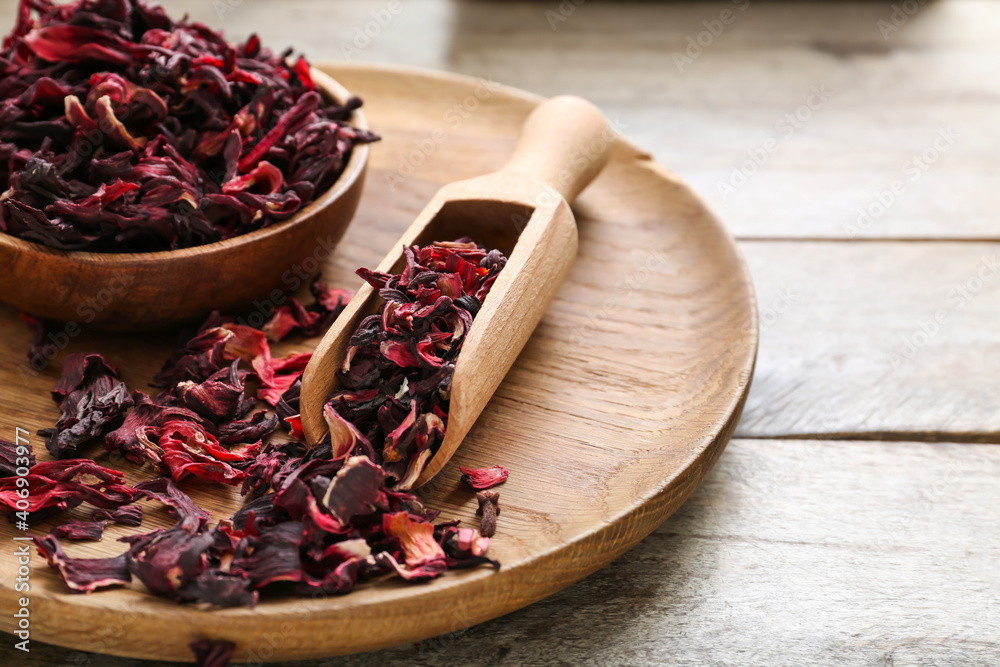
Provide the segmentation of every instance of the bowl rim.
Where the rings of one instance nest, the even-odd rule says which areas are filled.
[[[368,143],[359,143],[352,147],[351,155],[341,174],[333,184],[318,197],[287,219],[260,229],[226,239],[192,247],[148,252],[116,253],[58,249],[0,232],[0,245],[25,253],[38,253],[62,258],[84,264],[115,264],[120,266],[211,255],[270,237],[307,218],[311,217],[349,191],[364,173],[367,163],[370,149]],[[343,103],[352,96],[350,92],[336,80],[315,67],[311,67],[310,72],[314,82],[321,91],[339,103]],[[350,118],[351,124],[359,129],[368,130],[367,120],[361,109],[355,109]]]

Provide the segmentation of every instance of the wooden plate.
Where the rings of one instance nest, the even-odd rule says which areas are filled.
[[[269,596],[255,609],[205,611],[155,598],[134,587],[71,595],[39,555],[32,553],[30,586],[31,638],[84,650],[160,660],[191,660],[187,642],[206,637],[237,642],[236,661],[298,659],[369,650],[452,631],[513,611],[566,587],[616,558],[656,528],[691,494],[723,449],[739,417],[751,380],[757,345],[756,303],[749,274],[728,233],[683,183],[628,142],[619,141],[611,164],[575,205],[580,232],[580,254],[571,276],[456,457],[423,492],[429,505],[475,526],[475,495],[458,483],[458,465],[504,465],[512,474],[500,490],[502,512],[490,552],[504,567],[450,573],[426,585],[381,581],[364,585],[348,596],[320,599]],[[358,287],[354,268],[374,265],[442,183],[499,169],[512,148],[521,122],[540,98],[488,81],[408,69],[335,65],[325,69],[363,99],[372,129],[385,138],[372,149],[369,177],[356,220],[326,265],[325,275],[336,285]],[[4,358],[1,438],[13,439],[16,426],[35,431],[54,422],[57,412],[48,395],[62,360],[37,374],[23,358],[31,335],[10,308],[0,307],[0,354]],[[145,337],[85,333],[66,339],[70,351],[99,351],[121,365],[130,388],[143,388],[175,346],[176,333]],[[181,486],[218,517],[228,516],[240,501],[231,489],[185,481]],[[0,558],[0,594],[5,609],[14,609],[16,565],[11,549],[14,527],[5,522],[0,530],[5,556]],[[136,530],[109,526],[101,543],[68,544],[70,556],[113,555],[125,550],[116,538]],[[149,475],[128,463],[110,462],[98,445],[83,452],[124,471],[131,482]],[[141,531],[173,523],[151,503]],[[309,348],[315,340],[279,346],[276,353]],[[14,630],[11,614],[3,614],[0,630]],[[36,452],[45,452],[41,437],[31,437]],[[51,524],[42,524],[30,532],[43,535]]]

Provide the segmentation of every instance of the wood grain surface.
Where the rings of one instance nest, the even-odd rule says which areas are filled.
[[[957,242],[752,242],[741,243],[758,288],[762,339],[758,372],[737,435],[760,437],[842,437],[1000,442],[1000,412],[997,408],[1000,375],[1000,243]]]
[[[761,346],[757,373],[741,429],[782,440],[735,439],[691,500],[644,542],[601,571],[536,605],[458,633],[374,653],[295,665],[672,665],[984,667],[1000,664],[996,513],[996,445],[946,444],[953,439],[995,441],[995,285],[957,312],[901,373],[885,373],[884,356],[895,347],[889,332],[910,337],[989,244],[927,243],[927,239],[1000,240],[1000,191],[995,187],[1000,130],[1000,47],[996,39],[1000,4],[991,0],[930,0],[883,35],[878,21],[891,22],[896,1],[752,2],[694,62],[680,71],[674,60],[723,10],[740,8],[729,1],[649,2],[586,1],[552,26],[546,12],[562,16],[559,1],[401,0],[399,13],[356,48],[356,33],[390,4],[384,0],[281,0],[236,0],[223,6],[198,0],[161,0],[170,10],[224,29],[235,39],[257,30],[267,44],[293,44],[315,59],[403,64],[453,71],[547,95],[573,93],[596,101],[615,126],[693,187],[738,238],[755,276],[761,312]],[[0,661],[17,665],[148,665],[36,644],[27,659],[0,641]],[[717,185],[773,137],[778,147],[737,192],[725,198]],[[950,126],[957,139],[915,182],[903,169]],[[859,214],[899,179],[906,191],[849,242]],[[811,88],[825,85],[831,96],[789,135],[781,121],[807,103]],[[435,190],[411,179],[392,196],[412,216]],[[793,440],[797,433],[813,437],[920,439],[935,443]],[[21,411],[21,418],[44,413],[46,398]],[[802,296],[787,313],[781,296],[790,289]],[[0,16],[13,17],[14,0],[0,0]],[[470,155],[476,169],[484,174],[489,165]],[[132,381],[156,372],[152,361]],[[906,243],[864,243],[873,239],[905,239]],[[377,243],[393,241],[375,227]]]
[[[252,609],[207,610],[171,603],[134,589],[118,588],[87,595],[72,594],[40,556],[31,562],[31,604],[34,638],[80,649],[143,658],[193,659],[187,643],[204,637],[237,642],[237,660],[250,660],[267,647],[275,659],[319,657],[374,649],[429,637],[491,619],[538,600],[586,576],[633,546],[681,505],[712,466],[735,427],[750,384],[757,345],[756,306],[749,276],[731,238],[685,185],[630,144],[616,139],[611,161],[577,202],[578,256],[546,314],[451,462],[420,492],[429,506],[476,526],[474,493],[459,485],[459,466],[504,465],[512,474],[502,487],[503,519],[489,551],[504,566],[454,572],[415,587],[388,580],[363,584],[346,596],[306,599],[275,595]],[[366,100],[369,123],[384,139],[371,154],[365,193],[355,221],[325,267],[325,277],[335,285],[357,287],[356,267],[374,265],[415,217],[416,198],[395,195],[412,187],[434,192],[446,183],[497,171],[507,162],[536,97],[466,77],[362,66],[329,69],[332,76]],[[24,372],[22,359],[31,334],[10,308],[0,309],[0,336],[11,353],[3,378],[8,386],[24,379],[24,393],[6,393],[0,431],[12,435],[17,426],[33,432],[55,419],[55,407],[46,399],[59,363],[36,375]],[[153,376],[137,374],[168,357],[174,346],[140,337],[90,335],[68,341],[72,350],[102,352],[122,368],[129,387],[143,387]],[[235,489],[194,479],[180,485],[216,517],[229,517],[242,503]],[[100,542],[66,545],[69,556],[114,556],[123,551],[116,528]],[[114,461],[96,445],[85,453],[122,471],[131,483],[154,474],[125,461]],[[455,131],[422,152],[419,172],[399,168],[400,160],[413,159],[413,141]],[[0,572],[0,600],[15,605],[13,568]],[[478,103],[458,124],[448,122],[448,111],[471,100]],[[173,523],[166,513],[152,508],[143,529]],[[0,523],[0,539],[11,540],[15,527]],[[501,196],[496,184],[480,189],[494,199]],[[11,632],[13,616],[0,617],[0,627]],[[43,536],[54,523],[51,519],[33,530]],[[516,174],[503,176],[515,184],[529,179]],[[40,438],[34,438],[35,450],[46,458]],[[574,230],[564,214],[559,229]]]
[[[587,579],[546,600],[497,620],[423,642],[356,656],[285,665],[336,667],[463,664],[497,667],[509,665],[801,665],[877,665],[993,667],[1000,652],[1000,573],[995,566],[1000,554],[996,541],[984,538],[994,532],[995,516],[983,510],[1000,504],[1000,449],[990,445],[733,439],[716,466],[689,501],[640,545]],[[25,667],[60,665],[122,667],[158,665],[34,645]]]

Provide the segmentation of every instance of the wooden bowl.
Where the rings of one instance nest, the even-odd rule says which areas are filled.
[[[58,250],[0,233],[0,299],[24,311],[45,318],[93,329],[113,331],[146,331],[200,319],[214,308],[229,312],[257,311],[260,321],[249,321],[258,327],[272,308],[284,299],[284,293],[296,289],[316,273],[346,231],[360,199],[369,153],[368,144],[356,144],[343,172],[331,188],[288,220],[234,238],[190,248],[146,253],[99,253]],[[350,96],[347,90],[327,75],[313,69],[314,81],[326,96],[343,102]],[[359,128],[368,129],[361,110],[353,112],[352,124]]]

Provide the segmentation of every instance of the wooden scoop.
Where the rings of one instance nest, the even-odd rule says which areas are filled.
[[[378,266],[376,271],[399,274],[405,265],[403,248],[467,236],[490,249],[499,249],[509,258],[469,329],[454,367],[446,432],[442,443],[412,486],[425,484],[447,463],[477,419],[526,342],[571,268],[577,252],[577,227],[569,204],[606,164],[614,139],[605,118],[594,105],[578,97],[559,96],[542,103],[528,116],[513,155],[501,171],[447,185],[439,191]],[[342,365],[349,341],[362,319],[378,310],[382,301],[376,290],[366,284],[360,289],[322,339],[304,372],[300,401],[303,432],[310,447],[321,442],[328,429],[323,413],[327,396],[340,387],[335,373]]]

